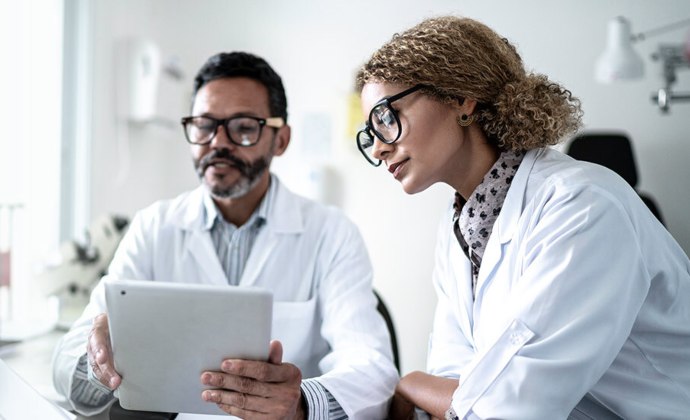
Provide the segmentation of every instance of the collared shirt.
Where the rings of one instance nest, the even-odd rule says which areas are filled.
[[[495,222],[499,215],[508,190],[524,156],[523,152],[503,152],[473,192],[467,202],[456,192],[455,197],[453,221],[454,233],[461,247],[470,260],[472,269],[472,292],[474,297],[478,274],[484,252]]]
[[[276,183],[272,181],[266,194],[246,223],[239,227],[225,220],[208,192],[204,195],[204,225],[209,231],[221,265],[226,275],[227,280],[230,285],[238,285],[245,268],[248,259],[256,239],[262,228],[267,223],[267,217],[276,193],[276,188],[271,187]]]
[[[275,200],[278,184],[272,175],[269,187],[264,197],[246,223],[239,227],[224,220],[208,192],[204,197],[204,227],[208,230],[229,284],[238,285],[256,239],[262,228],[269,222],[267,217]],[[97,407],[106,404],[113,396],[113,392],[101,383],[96,377],[85,354],[80,357],[72,386],[72,399],[86,406]],[[318,378],[310,378],[302,381],[301,391],[308,407],[308,419],[331,419],[338,420],[347,419],[347,416],[339,403],[327,389],[319,383]]]

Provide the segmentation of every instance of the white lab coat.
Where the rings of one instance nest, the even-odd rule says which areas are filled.
[[[338,401],[351,419],[369,419],[384,418],[398,377],[392,358],[388,331],[376,308],[376,301],[372,291],[372,270],[365,245],[356,227],[337,209],[320,205],[290,192],[273,175],[271,188],[277,188],[270,214],[252,249],[239,285],[254,285],[271,290],[274,294],[273,337],[281,341],[284,349],[283,360],[299,366],[304,378],[319,377],[319,381]],[[202,227],[203,186],[172,200],[157,203],[136,214],[109,268],[109,275],[124,278],[226,285],[227,281],[208,232]],[[86,339],[92,318],[105,310],[103,286],[98,284],[85,311],[55,351],[54,382],[58,391],[66,397],[69,393],[78,357],[85,352]],[[91,410],[74,406],[81,413],[93,414],[104,409]]]
[[[586,393],[623,418],[690,419],[690,262],[683,251],[628,185],[614,173],[597,165],[579,162],[552,149],[541,149],[528,152],[515,176],[485,250],[476,288],[476,301],[472,300],[469,262],[453,234],[450,212],[440,226],[434,278],[438,299],[427,367],[432,374],[460,379],[451,404],[460,418],[538,419],[565,419]]]

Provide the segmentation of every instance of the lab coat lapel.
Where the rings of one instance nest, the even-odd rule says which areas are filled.
[[[543,148],[527,152],[517,171],[504,201],[501,212],[496,221],[483,256],[476,286],[476,299],[480,302],[480,296],[485,285],[491,281],[494,272],[502,257],[504,247],[512,238],[523,210],[523,205],[528,179],[537,158],[543,152]]]
[[[185,231],[185,238],[182,246],[183,257],[192,260],[189,265],[182,265],[190,267],[189,273],[184,275],[194,275],[194,282],[210,284],[222,284],[227,285],[227,279],[219,261],[208,230],[204,225],[205,212],[204,205],[204,187],[200,186],[195,190],[176,208],[171,209],[172,219],[177,226]]]
[[[457,294],[456,299],[462,303],[461,310],[465,310],[466,316],[459,314],[458,319],[461,328],[464,332],[464,336],[466,336],[473,346],[473,301],[471,288],[470,263],[453,234],[451,234],[449,251],[450,259],[451,271],[456,278],[454,282],[448,282],[458,288],[453,291]]]
[[[482,260],[477,282],[475,299],[479,300],[485,285],[492,277],[492,275],[502,257],[502,251],[503,247],[501,243],[497,238],[497,236],[492,235],[487,244]],[[497,228],[496,224],[493,231]]]
[[[297,234],[303,231],[303,219],[300,204],[296,195],[295,195],[282,185],[276,176],[272,176],[269,194],[274,194],[272,203],[268,211],[266,223],[257,237],[249,257],[240,282],[241,285],[255,285],[263,269],[268,263],[274,252],[290,252],[279,247],[281,241],[286,235]]]
[[[202,275],[198,282],[202,283],[227,285],[228,281],[218,259],[216,251],[211,240],[209,232],[205,230],[194,230],[189,232],[185,243],[186,253],[195,261],[197,268],[191,271]]]
[[[262,269],[277,246],[279,241],[279,235],[272,231],[269,225],[270,220],[259,235],[258,235],[246,264],[240,283],[240,285],[247,286],[255,285],[258,279]]]

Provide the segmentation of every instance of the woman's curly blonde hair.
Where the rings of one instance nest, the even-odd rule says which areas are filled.
[[[425,93],[447,104],[462,98],[472,98],[478,102],[475,112],[476,121],[490,140],[502,150],[524,151],[559,143],[564,137],[576,131],[581,124],[582,113],[579,100],[566,89],[543,75],[527,73],[514,46],[487,26],[472,19],[448,16],[428,19],[399,34],[395,34],[390,41],[383,45],[357,73],[357,87],[359,91],[367,82],[380,82],[426,86]]]

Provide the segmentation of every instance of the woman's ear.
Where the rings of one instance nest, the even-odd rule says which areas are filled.
[[[454,104],[459,115],[468,115],[468,116],[473,114],[477,105],[477,101],[474,99],[468,98],[460,99]]]

